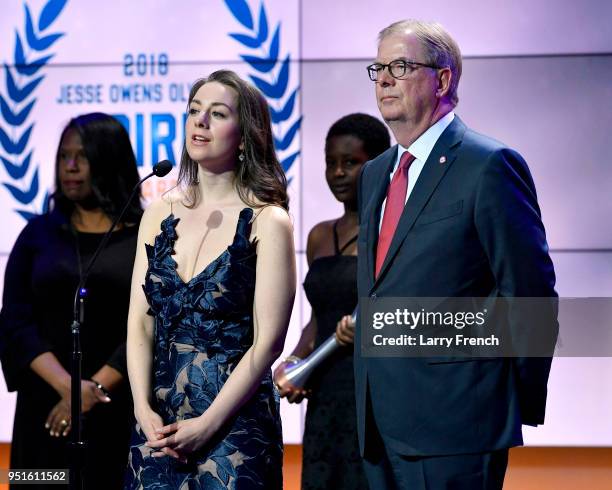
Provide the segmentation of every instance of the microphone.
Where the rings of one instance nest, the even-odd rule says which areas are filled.
[[[158,177],[163,177],[169,173],[172,169],[173,165],[172,164],[169,160],[164,160],[157,163],[153,166],[153,174]]]
[[[71,363],[71,407],[72,429],[72,441],[70,445],[72,450],[71,473],[71,489],[82,490],[81,474],[83,466],[83,457],[85,450],[85,444],[82,440],[81,425],[81,380],[82,374],[81,363],[82,357],[80,337],[80,330],[84,315],[84,300],[87,294],[85,287],[87,279],[98,257],[107,244],[115,228],[124,215],[130,203],[139,190],[142,183],[153,176],[162,177],[168,174],[174,165],[168,160],[163,160],[154,165],[151,173],[142,178],[134,187],[124,206],[114,220],[95,251],[79,281],[78,285],[75,291],[73,307],[73,320],[71,327],[73,345]]]

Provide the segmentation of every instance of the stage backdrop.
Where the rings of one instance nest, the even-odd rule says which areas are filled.
[[[74,0],[6,0],[0,22],[0,158],[0,274],[4,268],[13,243],[28,218],[44,211],[47,194],[52,191],[55,154],[61,129],[75,115],[99,110],[115,115],[128,129],[143,176],[160,159],[178,160],[182,144],[187,94],[193,81],[219,68],[231,68],[260,87],[272,107],[277,150],[290,182],[291,214],[294,222],[300,286],[285,349],[290,352],[311,312],[300,287],[307,269],[304,251],[308,232],[318,221],[340,216],[341,210],[324,183],[324,140],[327,129],[339,116],[358,111],[378,115],[372,88],[364,67],[375,57],[377,32],[392,21],[408,17],[440,20],[458,40],[465,58],[457,113],[474,128],[512,145],[526,157],[535,178],[562,296],[612,296],[611,161],[608,148],[612,93],[612,32],[609,28],[612,6],[608,1],[563,2],[548,0],[438,2],[432,3],[401,0],[357,1],[237,0],[131,1],[86,2]],[[612,363],[609,358],[556,359],[553,364],[546,426],[526,432],[527,443],[537,445],[611,445]],[[304,405],[292,406],[283,401],[282,411],[285,441],[300,442]],[[0,392],[0,440],[10,441],[14,398],[3,386]],[[175,183],[176,170],[163,180],[151,179],[144,186],[144,196],[147,203]]]

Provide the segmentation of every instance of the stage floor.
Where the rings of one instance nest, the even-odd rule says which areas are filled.
[[[612,448],[541,448],[529,447],[511,449],[510,454],[509,466],[503,490],[612,490]],[[284,490],[300,490],[301,455],[301,445],[286,445],[285,450],[284,475]],[[8,468],[10,444],[0,444],[0,468]],[[0,490],[7,490],[9,485],[0,485]]]

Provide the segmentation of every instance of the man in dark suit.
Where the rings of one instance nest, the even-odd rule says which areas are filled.
[[[402,20],[380,32],[377,59],[368,69],[381,114],[399,143],[363,167],[359,188],[360,228],[358,246],[358,288],[360,298],[407,297],[555,297],[555,277],[531,175],[522,156],[502,144],[469,129],[453,112],[458,100],[457,89],[461,71],[461,55],[457,44],[439,24]],[[543,424],[550,358],[415,358],[367,357],[360,348],[364,332],[357,327],[355,365],[359,441],[371,489],[501,489],[510,447],[522,444],[521,424]],[[553,307],[537,317],[539,323],[556,337],[556,314]],[[510,327],[530,321],[510,307],[507,317]]]

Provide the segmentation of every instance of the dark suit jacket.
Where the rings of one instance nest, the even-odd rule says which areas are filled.
[[[397,147],[393,147],[364,166],[359,183],[360,229],[358,243],[358,289],[360,297],[556,297],[554,269],[549,254],[533,181],[525,162],[519,154],[500,143],[470,130],[455,116],[434,147],[407,202],[378,278],[374,278],[375,257],[381,205],[389,183],[389,174],[396,159]],[[368,443],[366,423],[372,415],[385,442],[403,455],[436,455],[481,452],[522,444],[521,424],[543,424],[550,358],[504,358],[484,359],[462,358],[374,358],[361,355],[361,332],[358,326],[355,341],[356,394],[360,450]],[[551,307],[547,328],[557,331],[556,312]],[[366,389],[370,393],[371,413],[366,414]],[[519,318],[510,311],[509,322],[518,322]]]

